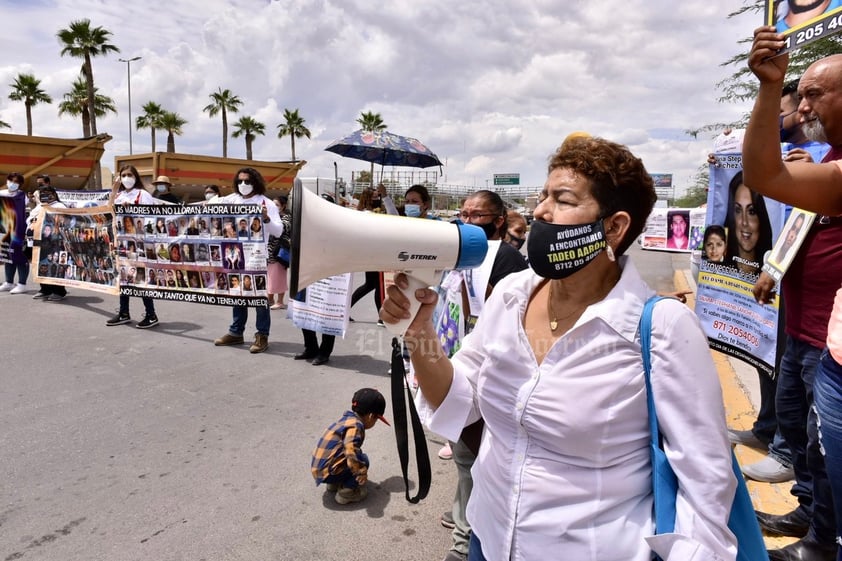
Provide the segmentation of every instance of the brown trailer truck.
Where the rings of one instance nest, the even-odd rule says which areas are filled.
[[[300,168],[305,165],[307,161],[285,162],[273,162],[162,152],[128,155],[115,157],[115,176],[123,165],[130,164],[136,167],[148,188],[158,175],[168,176],[172,185],[171,191],[185,202],[194,202],[203,199],[205,186],[212,184],[219,186],[223,195],[230,193],[234,176],[238,170],[244,167],[252,167],[258,170],[265,179],[267,187],[267,196],[275,196],[288,193]]]
[[[76,190],[85,188],[96,164],[100,159],[104,151],[104,144],[113,138],[105,133],[94,137],[79,139],[68,139],[0,133],[0,176],[4,177],[11,172],[21,173],[26,181],[24,188],[28,191],[34,190],[36,185],[35,177],[40,174],[50,175],[52,185],[57,189],[68,190]]]

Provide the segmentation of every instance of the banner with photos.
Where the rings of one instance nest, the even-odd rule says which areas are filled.
[[[113,216],[109,205],[85,208],[63,208],[42,207],[43,213],[40,219],[33,224],[35,242],[33,247],[32,268],[36,282],[78,288],[116,295],[118,291],[112,248]]]
[[[267,307],[266,240],[261,205],[214,204],[210,205],[115,205],[118,274],[121,294],[215,305]]]
[[[761,270],[766,253],[772,249],[775,240],[780,232],[786,210],[785,205],[754,192],[742,183],[741,154],[715,154],[716,162],[710,166],[710,188],[708,193],[707,226],[704,231],[695,311],[706,334],[711,348],[755,366],[771,376],[775,365],[779,301],[776,294],[769,304],[761,305],[756,302],[752,290]]]
[[[0,196],[0,263],[24,263],[24,252],[26,227],[25,200],[24,196]]]
[[[705,210],[696,208],[656,208],[652,210],[641,238],[641,245],[642,249],[681,252],[689,252],[699,247],[704,229],[705,217]]]
[[[290,299],[288,309],[288,315],[296,327],[335,336],[344,337],[348,327],[352,276],[351,272],[339,275],[335,275],[318,281],[310,285],[303,292],[305,300]]]

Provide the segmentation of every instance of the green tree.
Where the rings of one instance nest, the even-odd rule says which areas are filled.
[[[175,112],[164,111],[161,116],[159,123],[161,129],[166,130],[168,134],[167,139],[167,153],[175,153],[175,143],[174,136],[183,134],[182,127],[187,124],[187,120],[183,118]]]
[[[227,157],[228,122],[227,117],[228,112],[234,113],[238,112],[239,108],[243,103],[237,96],[233,95],[231,91],[227,89],[224,90],[220,87],[218,91],[209,95],[213,102],[204,107],[203,111],[208,113],[211,118],[221,113],[223,128],[223,157]]]
[[[119,52],[119,49],[108,41],[112,33],[101,27],[92,27],[89,18],[71,22],[68,28],[61,30],[56,34],[62,45],[61,56],[69,56],[83,59],[82,71],[86,83],[88,107],[90,119],[90,135],[94,136],[98,134],[96,120],[96,93],[91,59],[95,57]]]
[[[83,76],[80,76],[73,82],[71,90],[63,95],[63,101],[59,102],[58,116],[69,115],[75,117],[81,117],[83,130],[83,136],[90,137],[90,116],[87,101],[87,87]],[[109,97],[98,93],[98,88],[94,88],[95,100],[96,117],[103,117],[109,112],[118,113],[113,99]]]
[[[279,139],[289,135],[291,139],[291,157],[293,162],[296,162],[295,143],[295,139],[304,137],[311,138],[311,132],[305,125],[305,120],[299,114],[298,109],[291,111],[285,108],[284,113],[284,122],[277,126]]]
[[[37,79],[33,74],[19,73],[15,80],[10,86],[12,90],[8,97],[14,101],[23,101],[25,106],[27,126],[27,135],[32,137],[32,107],[40,103],[52,103],[52,99],[45,91],[40,88],[41,80]]]
[[[708,164],[703,164],[698,168],[697,172],[693,178],[693,183],[687,189],[684,195],[678,198],[674,201],[674,206],[685,208],[690,208],[697,207],[705,203],[707,199],[709,184],[709,168]]]
[[[138,131],[149,127],[151,134],[151,152],[156,152],[156,130],[163,128],[160,122],[163,115],[164,111],[160,105],[152,101],[149,101],[142,106],[144,113],[136,118],[135,126]]]
[[[387,127],[380,114],[369,111],[370,112],[363,112],[356,122],[360,125],[363,131],[372,132],[385,131]],[[370,171],[370,186],[373,187],[374,169],[374,164],[372,161]]]
[[[234,130],[232,134],[232,138],[238,138],[244,136],[246,148],[246,159],[252,160],[252,144],[258,134],[265,135],[265,124],[257,121],[249,116],[242,116],[234,125]]]

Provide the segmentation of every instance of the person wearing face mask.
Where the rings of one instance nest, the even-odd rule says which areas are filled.
[[[656,200],[652,179],[640,160],[625,147],[598,137],[569,139],[550,159],[547,176],[526,244],[531,268],[508,276],[495,286],[473,331],[466,336],[459,351],[450,359],[441,351],[432,321],[437,295],[427,288],[406,295],[406,276],[400,275],[388,290],[381,314],[387,324],[410,318],[410,297],[422,303],[405,334],[419,386],[419,413],[431,430],[454,439],[482,413],[485,423],[479,454],[472,469],[473,487],[466,514],[472,529],[469,558],[492,561],[550,558],[564,551],[564,558],[650,561],[654,552],[664,559],[736,559],[737,543],[727,524],[736,486],[719,380],[705,337],[692,310],[674,299],[661,300],[654,308],[651,331],[651,384],[664,446],[679,487],[674,534],[653,536],[653,491],[647,394],[638,325],[645,301],[654,295],[625,253],[643,229]]]
[[[223,204],[247,204],[262,205],[262,222],[268,234],[278,237],[282,236],[284,229],[278,208],[270,199],[265,196],[265,182],[262,176],[256,169],[249,167],[240,169],[234,177],[232,186],[233,190],[232,194],[222,197],[219,202]],[[233,320],[226,334],[214,341],[215,346],[243,345],[244,339],[243,335],[248,317],[248,306],[233,306],[232,311]],[[268,349],[268,339],[271,323],[269,305],[255,308],[256,316],[256,330],[254,342],[249,348],[250,354],[261,353]],[[266,245],[268,240],[263,241],[264,251],[268,251]]]
[[[115,188],[119,189],[114,201],[114,205],[152,205],[161,204],[159,200],[155,199],[144,187],[140,176],[136,168],[129,163],[121,167],[115,181]],[[106,322],[106,326],[115,326],[127,324],[131,322],[129,311],[130,296],[120,293],[119,302],[119,309],[117,314]],[[145,311],[144,318],[135,326],[140,329],[146,329],[154,327],[159,323],[152,298],[146,297],[141,297]]]
[[[172,184],[168,176],[164,175],[159,175],[153,183],[153,186],[155,190],[154,198],[174,204],[181,204],[181,199],[172,193],[171,190]]]
[[[29,272],[29,257],[32,249],[27,247],[24,239],[15,239],[13,234],[10,244],[9,251],[10,263],[4,263],[6,281],[0,287],[0,292],[10,292],[10,294],[18,294],[27,292],[26,282]],[[0,196],[19,198],[23,198],[25,209],[30,202],[23,188],[25,180],[22,174],[14,172],[7,175],[6,189],[0,189]],[[18,277],[18,283],[14,282],[15,272]]]
[[[506,216],[507,228],[505,241],[520,251],[526,239],[527,227],[527,222],[522,214],[515,210],[509,209]]]
[[[60,201],[57,192],[49,183],[49,178],[45,176],[39,176],[39,185],[38,189],[39,203],[33,210],[27,220],[28,228],[34,228],[39,227],[39,223],[43,218],[46,213],[42,210],[44,207],[57,208],[67,208],[65,204]],[[67,292],[64,286],[41,282],[40,289],[32,298],[48,301],[61,301],[66,297]],[[41,234],[49,236],[50,229],[47,225]],[[42,244],[46,240],[41,240]]]

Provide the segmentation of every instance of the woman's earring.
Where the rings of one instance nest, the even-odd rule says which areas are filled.
[[[609,243],[606,247],[606,252],[608,257],[611,262],[615,262],[616,258],[612,247]]]

